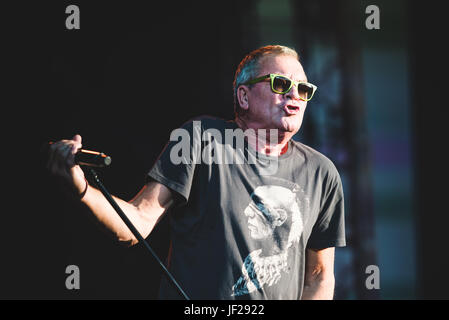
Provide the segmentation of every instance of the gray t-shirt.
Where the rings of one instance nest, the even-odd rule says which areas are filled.
[[[320,153],[301,143],[291,140],[287,151],[279,157],[270,157],[256,152],[245,143],[242,149],[235,140],[225,139],[231,133],[240,130],[234,121],[211,118],[200,118],[189,122],[182,127],[188,135],[174,134],[149,173],[150,177],[171,189],[177,197],[177,203],[170,211],[170,234],[171,242],[167,264],[170,271],[186,293],[192,299],[300,299],[303,289],[306,248],[325,248],[345,245],[343,193],[340,177],[333,163]],[[164,299],[177,299],[182,298],[168,281],[163,276],[159,298]],[[237,156],[229,161],[224,161],[224,154]]]

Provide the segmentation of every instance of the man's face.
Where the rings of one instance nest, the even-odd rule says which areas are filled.
[[[248,104],[248,109],[246,115],[247,122],[250,122],[250,127],[257,129],[261,128],[266,129],[276,129],[293,134],[298,131],[302,123],[303,117],[307,102],[300,100],[296,86],[294,86],[287,94],[277,94],[271,91],[270,81],[263,81],[255,84],[247,90]],[[260,71],[257,77],[263,76],[272,73],[276,73],[297,81],[307,81],[305,73],[300,63],[295,57],[288,55],[268,55],[262,59]]]

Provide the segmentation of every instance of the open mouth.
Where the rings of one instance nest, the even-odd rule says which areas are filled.
[[[291,105],[287,105],[283,107],[284,111],[288,114],[295,114],[299,113],[300,109],[300,107],[298,106]]]

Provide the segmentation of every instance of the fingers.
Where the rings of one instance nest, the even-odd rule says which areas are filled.
[[[74,154],[82,147],[80,135],[75,135],[72,140],[62,140],[51,144],[49,148],[49,152],[47,164],[47,169],[54,174],[58,175],[62,175],[67,174],[70,169],[75,166],[75,159]]]
[[[79,151],[78,150],[82,148],[82,137],[78,134],[77,134],[72,138],[73,144],[73,150],[71,150],[75,153]]]
[[[61,140],[50,144],[48,154],[47,169],[54,177],[58,178],[57,180],[72,194],[78,196],[85,188],[86,182],[83,171],[75,162],[75,155],[82,147],[80,135],[76,135],[70,140]]]
[[[47,164],[47,169],[52,173],[58,175],[64,174],[72,165],[73,167],[74,160],[70,161],[70,154],[73,158],[72,152],[71,154],[72,145],[66,142],[66,140],[62,140],[52,144],[49,149],[49,156]]]

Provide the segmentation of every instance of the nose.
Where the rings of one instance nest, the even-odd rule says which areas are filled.
[[[252,203],[245,209],[244,214],[249,218],[253,218],[254,216],[254,206]]]
[[[293,85],[290,91],[285,94],[285,97],[290,99],[293,100],[301,101],[301,99],[298,91],[298,87],[297,85]]]

